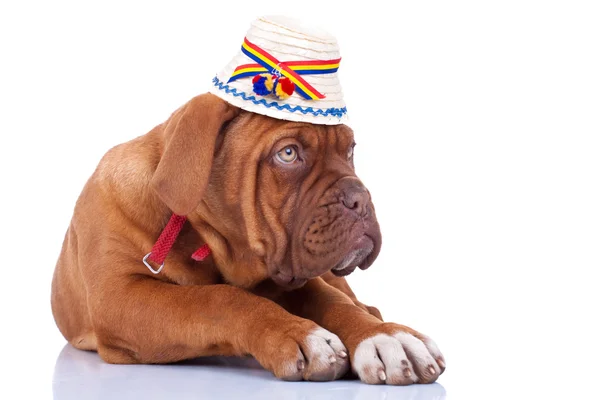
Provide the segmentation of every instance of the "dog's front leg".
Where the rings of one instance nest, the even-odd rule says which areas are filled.
[[[320,277],[328,284],[339,290],[349,297],[353,302],[357,306],[383,321],[383,318],[378,308],[371,306],[366,305],[359,301],[344,277],[339,277],[330,272],[328,272]]]
[[[381,384],[385,383],[403,385],[415,383],[427,383],[435,381],[445,368],[445,360],[434,342],[428,337],[408,327],[392,323],[385,323],[375,316],[355,304],[352,299],[320,278],[310,280],[303,288],[285,294],[284,303],[289,310],[295,314],[312,320],[340,337],[350,354],[352,370],[366,383]]]
[[[312,321],[292,315],[274,302],[229,285],[181,286],[165,283],[149,277],[139,277],[117,283],[97,285],[104,288],[91,295],[89,301],[92,320],[98,343],[98,352],[105,361],[112,363],[163,363],[207,355],[252,355],[266,368],[282,379],[293,380],[329,380],[338,378],[346,372],[349,365],[346,350],[338,337],[322,328]]]

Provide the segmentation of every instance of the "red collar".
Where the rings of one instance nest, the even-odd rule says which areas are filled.
[[[144,264],[147,266],[152,273],[157,274],[161,271],[164,266],[164,262],[183,226],[187,218],[173,213],[168,222],[150,251],[143,259]],[[212,253],[208,245],[204,244],[190,256],[197,261],[203,261]],[[160,265],[159,269],[153,269],[151,265],[148,264],[147,260],[148,260]]]

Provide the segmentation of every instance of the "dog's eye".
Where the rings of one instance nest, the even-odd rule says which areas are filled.
[[[282,162],[288,164],[294,162],[297,158],[297,151],[295,147],[293,146],[288,146],[283,149],[277,153],[277,158]]]
[[[354,151],[354,145],[353,145],[348,149],[347,156],[348,160],[349,160],[353,157]]]

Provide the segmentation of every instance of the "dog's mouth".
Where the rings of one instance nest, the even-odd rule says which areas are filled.
[[[358,267],[363,270],[367,268],[369,264],[369,255],[371,255],[374,249],[374,242],[368,235],[364,235],[357,241],[350,251],[337,265],[332,268],[331,272],[337,276],[345,276],[350,274]]]
[[[361,269],[365,269],[370,265],[373,252],[375,247],[373,239],[367,235],[360,237],[351,248],[346,256],[331,269],[332,274],[340,277],[349,275],[358,267]],[[295,276],[278,269],[278,271],[270,277],[275,283],[287,290],[294,290],[304,285],[310,279],[308,278]]]

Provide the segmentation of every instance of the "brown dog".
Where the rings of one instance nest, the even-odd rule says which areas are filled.
[[[97,351],[108,363],[166,363],[199,356],[218,355],[251,355],[279,378],[290,380],[334,380],[345,374],[350,367],[366,383],[408,384],[434,382],[445,367],[443,357],[431,339],[405,326],[383,322],[377,309],[359,303],[342,275],[371,266],[380,249],[381,238],[370,195],[353,171],[353,132],[345,125],[327,126],[278,120],[237,109],[210,93],[194,98],[148,134],[109,150],[88,182],[77,203],[56,269],[52,289],[52,307],[58,328],[75,348]],[[173,212],[189,218],[159,274],[153,275],[140,261],[156,240]],[[199,263],[189,257],[203,243],[209,244],[213,256]]]

